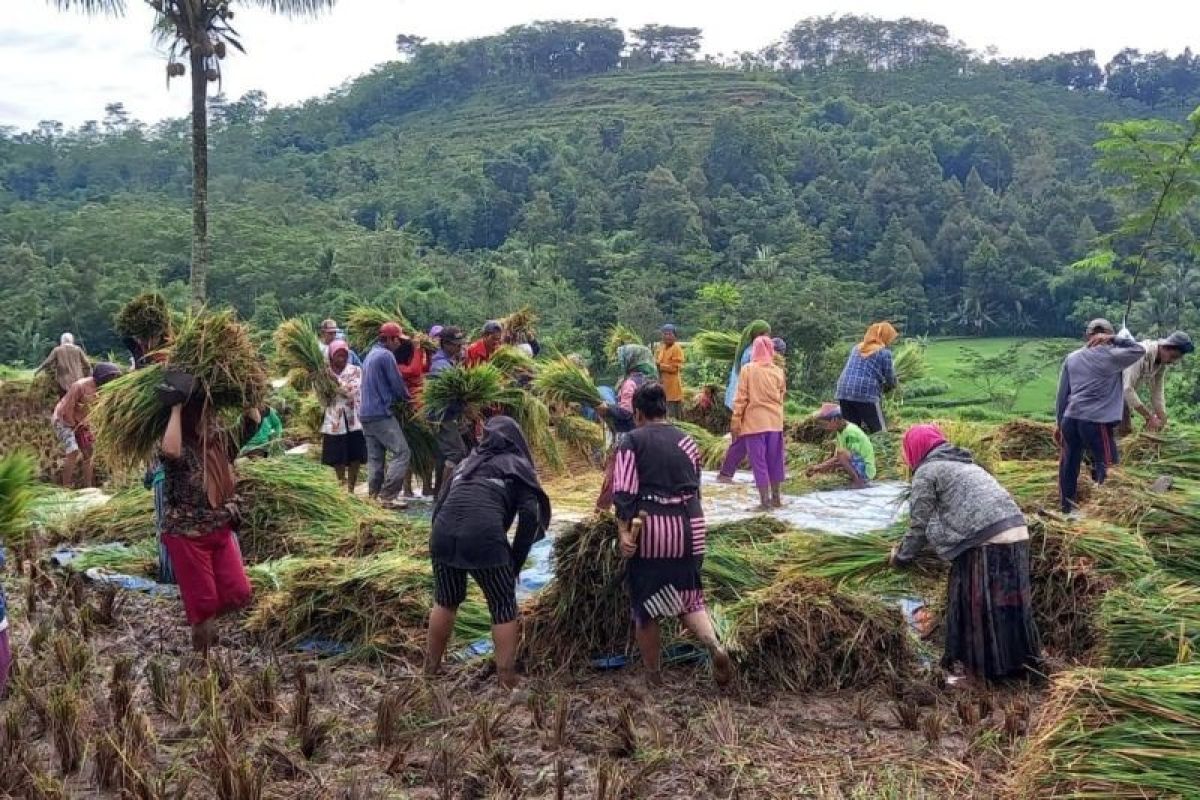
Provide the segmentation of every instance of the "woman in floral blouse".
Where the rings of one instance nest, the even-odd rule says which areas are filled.
[[[349,363],[349,349],[346,341],[336,340],[329,344],[328,355],[331,370],[339,385],[338,392],[330,404],[325,407],[322,428],[322,463],[334,468],[339,480],[353,493],[358,480],[359,472],[367,457],[365,438],[359,416],[360,394],[362,368]]]

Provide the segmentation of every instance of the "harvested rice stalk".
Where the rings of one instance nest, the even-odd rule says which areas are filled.
[[[602,450],[605,442],[604,429],[599,423],[593,422],[577,416],[568,416],[554,420],[554,432],[559,441],[564,445],[588,459],[592,459],[594,455]]]
[[[786,422],[786,436],[789,441],[804,444],[823,444],[831,440],[831,433],[826,430],[821,421],[811,415],[794,422]]]
[[[596,407],[604,402],[588,371],[566,357],[560,357],[543,364],[534,380],[534,387],[548,402],[565,405],[576,404],[587,407]]]
[[[24,545],[28,537],[29,507],[33,497],[32,489],[35,466],[32,458],[22,452],[0,458],[0,540],[6,548],[18,548]]]
[[[154,503],[152,493],[140,487],[123,490],[114,495],[105,503],[88,508],[81,512],[67,517],[54,532],[56,540],[74,543],[102,543],[140,541],[154,534]]]
[[[170,416],[170,410],[162,406],[157,395],[157,388],[164,381],[165,369],[160,365],[152,365],[118,378],[105,386],[89,416],[89,423],[95,436],[95,450],[106,463],[116,466],[131,467],[144,461],[158,446]]]
[[[289,382],[301,391],[311,388],[322,405],[327,406],[335,399],[338,387],[329,368],[327,359],[321,350],[320,343],[310,324],[305,319],[293,318],[282,322],[274,333],[277,366],[289,376]]]
[[[731,412],[724,404],[724,386],[717,384],[707,384],[685,398],[683,413],[684,420],[717,434],[723,434],[729,431]]]
[[[347,317],[346,328],[347,337],[351,347],[364,356],[377,340],[381,326],[387,322],[397,322],[405,331],[412,331],[413,327],[408,321],[398,306],[391,311],[377,306],[359,306],[350,310]]]
[[[1200,586],[1156,573],[1127,586],[1110,591],[1103,599],[1099,612],[1102,635],[1101,654],[1105,665],[1125,667],[1150,667],[1194,660],[1200,656]]]
[[[499,370],[504,376],[510,380],[532,377],[536,372],[538,365],[533,358],[517,347],[510,345],[504,345],[494,351],[488,362]]]
[[[89,548],[75,556],[67,565],[70,570],[82,573],[94,568],[120,574],[145,577],[156,575],[158,565],[158,546],[155,537],[134,542],[129,545],[117,542],[104,544]]]
[[[725,365],[732,363],[736,357],[741,338],[739,332],[721,331],[701,331],[694,336],[691,342],[691,350],[697,357]]]
[[[1143,669],[1082,669],[1056,674],[1049,698],[1011,773],[1013,797],[1073,798],[1082,797],[1127,798],[1160,797],[1194,797],[1200,768],[1200,749],[1195,745],[1200,734],[1200,663]]]
[[[726,603],[736,602],[750,592],[761,589],[772,581],[780,569],[780,561],[770,547],[735,542],[727,539],[718,539],[708,543],[703,563],[702,572],[706,594],[713,600]]]
[[[1017,461],[1003,460],[993,465],[992,472],[997,479],[1010,493],[1025,513],[1038,513],[1042,511],[1057,511],[1060,506],[1058,486],[1058,464],[1051,461]],[[1081,475],[1078,499],[1081,504],[1086,504],[1092,495],[1092,482]]]
[[[1054,440],[1054,425],[1047,423],[1043,423],[1025,419],[1014,419],[1003,423],[992,435],[998,457],[1007,460],[1057,460],[1059,453],[1058,447]]]
[[[775,581],[726,610],[731,622],[729,647],[739,663],[739,677],[748,686],[782,688],[792,691],[828,690],[871,685],[910,672],[915,653],[901,611],[869,596],[842,591],[829,582],[791,570],[777,577]]]
[[[432,418],[440,418],[448,412],[460,414],[471,420],[481,420],[488,409],[498,406],[507,407],[515,406],[521,402],[520,390],[512,387],[505,379],[503,373],[490,363],[471,367],[453,367],[427,378],[423,390],[423,407]]]
[[[502,341],[507,344],[515,344],[527,342],[531,339],[536,338],[536,332],[535,327],[538,320],[537,314],[527,305],[499,320],[502,330]]]
[[[677,420],[674,425],[694,440],[700,450],[702,468],[709,470],[715,470],[719,469],[725,458],[731,443],[729,437],[712,433],[700,426]]]
[[[891,566],[889,560],[892,549],[900,544],[906,529],[902,526],[896,526],[886,531],[872,532],[851,536],[820,533],[797,533],[777,540],[774,546],[781,560],[803,573],[830,581],[836,585],[869,586],[876,591],[911,592],[917,587],[945,574],[944,565],[928,548],[924,549],[912,565],[903,569]]]
[[[1086,513],[1132,527],[1145,537],[1156,560],[1161,568],[1190,581],[1200,584],[1200,482],[1181,477],[1174,478],[1172,487],[1164,492],[1149,491],[1149,478],[1127,471],[1117,471],[1105,484],[1094,491],[1091,500],[1085,507]]]
[[[764,515],[730,522],[715,524],[708,528],[707,539],[709,543],[722,542],[739,545],[756,545],[768,543],[789,530],[789,525],[770,516]]]
[[[518,390],[513,396],[513,402],[506,409],[520,426],[531,449],[540,466],[553,471],[561,470],[563,465],[562,456],[550,425],[550,411],[542,399],[528,392]]]
[[[123,306],[115,317],[115,329],[123,337],[131,337],[145,341],[156,339],[161,342],[169,337],[171,330],[171,314],[165,297],[157,292],[146,292],[135,297]]]
[[[618,348],[624,345],[631,344],[640,345],[644,344],[639,334],[624,324],[618,323],[610,327],[605,346],[605,354],[609,361],[615,361]]]
[[[431,475],[435,467],[438,457],[436,433],[431,424],[419,408],[410,403],[398,403],[393,408],[393,414],[398,418],[410,451],[410,471],[417,476]]]

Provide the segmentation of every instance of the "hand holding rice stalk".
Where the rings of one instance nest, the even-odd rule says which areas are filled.
[[[566,405],[575,404],[585,407],[595,408],[604,402],[594,382],[584,369],[566,357],[559,357],[543,365],[534,379],[534,386],[549,402]]]
[[[302,319],[294,318],[282,322],[273,335],[277,362],[280,368],[289,374],[289,382],[302,391],[311,387],[324,407],[330,405],[337,396],[338,386],[330,370],[327,358],[321,351],[320,343],[310,324]]]
[[[487,409],[498,406],[509,408],[517,406],[521,401],[519,389],[511,387],[501,371],[491,364],[487,363],[471,367],[452,367],[426,379],[423,389],[423,405],[430,417],[436,419],[459,416],[475,421],[482,419]]]
[[[171,315],[165,298],[159,292],[147,292],[138,295],[123,306],[115,318],[115,328],[122,337],[131,337],[144,342],[156,340],[162,342],[171,332]]]
[[[26,538],[28,531],[28,512],[30,503],[33,497],[32,488],[35,471],[34,459],[24,453],[15,453],[0,459],[0,539],[6,547],[10,548],[22,543]]]

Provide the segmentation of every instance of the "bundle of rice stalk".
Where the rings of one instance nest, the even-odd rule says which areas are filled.
[[[511,345],[504,345],[494,351],[488,362],[495,367],[510,380],[514,380],[531,377],[536,373],[538,365],[532,357],[519,348]]]
[[[586,370],[566,357],[559,357],[542,365],[534,379],[533,386],[548,402],[565,405],[575,404],[588,407],[594,407],[602,404],[603,400],[594,382]]]
[[[170,416],[170,410],[161,405],[156,390],[164,380],[165,370],[161,365],[151,365],[118,378],[103,387],[89,415],[89,424],[95,436],[95,450],[106,463],[119,467],[132,467],[144,461],[158,447]]]
[[[1057,511],[1060,506],[1058,483],[1058,463],[1050,461],[1017,461],[1003,460],[992,465],[992,473],[1010,493],[1025,513],[1037,513],[1044,510]],[[1078,496],[1080,503],[1086,503],[1092,496],[1092,482],[1085,476],[1081,476]]]
[[[898,347],[895,351],[893,359],[894,368],[898,382],[902,385],[906,383],[927,377],[929,373],[929,366],[924,347],[916,342],[906,342]]]
[[[1099,611],[1102,631],[1101,655],[1105,665],[1124,667],[1150,667],[1200,659],[1200,586],[1157,573],[1126,586],[1110,591],[1104,598]]]
[[[1161,472],[1184,476],[1195,473],[1200,464],[1200,447],[1196,446],[1200,438],[1200,431],[1184,426],[1172,426],[1168,431],[1150,432],[1143,430],[1125,440],[1122,444],[1122,462],[1131,465],[1152,465]]]
[[[555,435],[561,443],[587,459],[592,459],[594,455],[603,449],[605,442],[605,431],[600,423],[590,421],[578,416],[566,416],[554,420],[554,429]]]
[[[732,413],[724,404],[724,386],[717,384],[707,384],[685,398],[683,413],[683,419],[714,433],[723,434],[728,432]]]
[[[29,509],[33,496],[33,485],[35,466],[33,459],[25,453],[15,453],[0,458],[0,543],[9,548],[19,546],[25,542],[29,529]]]
[[[143,577],[153,576],[157,573],[158,559],[158,542],[152,536],[129,543],[111,542],[90,547],[79,553],[67,563],[67,568],[76,572],[84,572],[96,568],[119,574]]]
[[[251,339],[249,329],[238,321],[232,310],[198,312],[185,318],[174,338],[168,356],[168,368],[188,373],[197,380],[197,389],[212,407],[222,409],[261,408],[267,394],[267,373],[260,354]]]
[[[832,435],[816,417],[810,415],[795,421],[786,422],[786,434],[789,441],[805,444],[821,444],[831,440]]]
[[[1000,459],[995,443],[991,426],[981,423],[956,419],[941,419],[934,422],[942,431],[947,441],[953,445],[970,451],[975,462],[989,472],[994,472]]]
[[[610,361],[615,361],[618,348],[627,344],[644,344],[639,334],[624,324],[616,323],[609,330],[605,346],[605,354]]]
[[[542,399],[526,391],[516,390],[512,401],[506,408],[521,428],[539,466],[552,471],[560,471],[563,466],[562,456],[550,425],[550,411]]]
[[[631,641],[628,594],[624,585],[624,562],[619,553],[615,517],[604,513],[577,524],[555,538],[553,549],[555,568],[554,578],[523,612],[524,622],[521,656],[528,669],[537,672],[584,666],[594,657],[627,654]]]
[[[852,593],[835,587],[831,582],[790,570],[778,575],[773,582],[728,608],[730,650],[739,663],[739,677],[747,686],[775,688],[803,692],[875,685],[911,671],[914,659],[913,646],[900,610],[868,595]]]
[[[724,365],[732,363],[736,356],[738,347],[740,343],[740,334],[736,332],[724,331],[701,331],[694,336],[691,342],[691,351],[701,358]]]
[[[708,543],[703,563],[702,572],[706,595],[711,600],[727,603],[737,602],[748,593],[761,588],[771,582],[780,570],[781,564],[775,552],[769,546],[759,546],[719,538]]]
[[[1162,568],[1188,580],[1200,583],[1200,483],[1186,478],[1174,478],[1171,488],[1163,492],[1149,491],[1150,478],[1118,470],[1103,486],[1095,488],[1091,500],[1085,507],[1086,513],[1132,527],[1145,536],[1156,561]]]
[[[790,530],[789,525],[771,516],[763,515],[739,520],[711,525],[706,533],[708,543],[723,542],[740,545],[757,545],[773,541],[782,534]]]
[[[147,292],[138,295],[123,306],[115,317],[115,328],[122,337],[132,337],[145,341],[156,339],[163,341],[169,336],[171,329],[171,314],[165,297],[157,292]]]
[[[376,306],[357,306],[348,312],[346,324],[346,333],[350,346],[357,352],[364,356],[377,340],[381,326],[387,322],[395,322],[401,325],[404,330],[411,332],[414,328],[407,320],[399,307],[389,310]]]
[[[400,422],[410,453],[410,469],[413,474],[422,476],[431,475],[436,466],[438,456],[436,436],[436,431],[420,409],[409,403],[400,403],[394,407],[393,412]]]
[[[999,458],[1009,460],[1048,460],[1057,459],[1059,454],[1058,447],[1054,440],[1054,425],[1025,419],[1014,419],[1001,424],[995,431],[992,436]]]
[[[56,541],[74,543],[105,543],[138,541],[155,534],[154,502],[152,493],[139,486],[118,492],[102,504],[90,506],[81,512],[69,516],[51,536]]]
[[[486,416],[484,412],[493,407],[514,407],[522,402],[521,391],[510,385],[501,371],[491,364],[482,364],[474,367],[457,366],[447,369],[425,380],[422,397],[422,406],[432,418],[440,418],[448,412],[461,415],[471,420],[479,420]]]
[[[875,591],[894,593],[914,592],[919,587],[927,589],[930,582],[945,574],[945,566],[927,546],[910,566],[901,569],[888,563],[893,548],[899,545],[906,530],[903,526],[895,526],[887,530],[847,536],[814,532],[796,533],[779,539],[773,546],[780,560],[802,573],[830,581],[837,585],[868,587]]]
[[[1101,797],[1105,798],[1196,797],[1200,760],[1200,664],[1193,663],[1144,669],[1082,669],[1056,674],[1050,696],[1012,771],[1012,796],[1050,798]]]
[[[282,322],[274,333],[277,366],[289,375],[289,382],[299,390],[312,389],[322,405],[329,405],[336,396],[338,386],[329,369],[327,360],[320,347],[320,343],[310,324],[304,319],[294,318]]]
[[[536,336],[537,315],[529,306],[525,306],[499,320],[502,330],[502,340],[508,344],[515,344],[525,342]]]
[[[719,469],[725,458],[731,443],[729,437],[712,433],[697,425],[681,421],[676,421],[675,426],[692,438],[700,450],[702,468],[709,470],[715,470]]]

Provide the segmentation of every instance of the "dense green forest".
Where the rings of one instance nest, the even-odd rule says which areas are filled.
[[[557,346],[596,351],[606,327],[619,321],[647,334],[667,319],[690,331],[768,317],[795,348],[798,382],[821,386],[837,366],[829,348],[873,318],[896,319],[908,334],[1077,335],[1083,319],[1121,312],[1126,286],[1071,267],[1124,215],[1107,177],[1094,168],[1098,123],[1133,118],[1181,119],[1200,102],[1200,57],[1124,50],[1102,67],[1089,50],[1015,62],[985,58],[954,42],[945,28],[930,23],[845,17],[804,20],[771,46],[718,63],[697,59],[701,30],[652,26],[626,34],[609,21],[533,23],[488,38],[441,46],[399,35],[397,58],[322,98],[271,110],[262,92],[211,100],[211,297],[267,328],[290,315],[337,316],[355,302],[400,303],[413,323],[477,323],[529,303],[540,312],[544,337]],[[0,338],[0,361],[29,363],[41,357],[59,331],[72,329],[95,352],[117,347],[111,315],[135,292],[154,285],[185,304],[190,232],[188,122],[181,118],[146,125],[112,103],[102,119],[70,130],[50,121],[27,133],[0,128],[0,309],[9,323]],[[1145,333],[1196,321],[1198,274],[1195,251],[1181,247],[1136,303],[1132,322]]]

